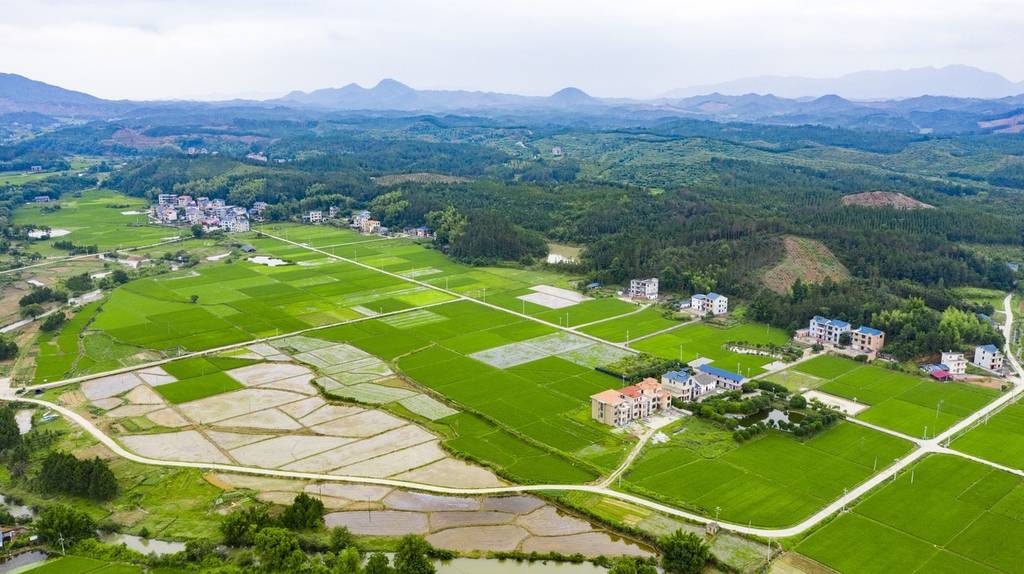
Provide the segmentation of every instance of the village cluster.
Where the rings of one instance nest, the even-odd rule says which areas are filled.
[[[597,393],[591,396],[591,418],[608,426],[621,427],[670,409],[673,400],[684,402],[698,402],[715,394],[742,389],[748,378],[740,374],[712,366],[709,359],[699,358],[690,362],[685,369],[665,372],[659,378],[647,377],[638,383]],[[885,332],[866,325],[856,327],[845,321],[816,315],[809,320],[808,327],[795,332],[793,341],[852,358],[861,357],[869,362],[878,358],[885,344]],[[963,352],[942,352],[940,364],[923,364],[921,369],[938,381],[954,380],[966,376],[968,364],[995,376],[1004,376],[1004,356],[994,344],[976,346],[973,362],[969,361]],[[711,292],[695,294],[676,304],[677,309],[689,311],[694,317],[709,317],[728,314],[729,302],[726,296]],[[659,300],[659,280],[655,278],[631,279],[628,289],[620,294],[636,302],[655,302]]]
[[[168,194],[158,194],[157,204],[150,207],[149,216],[152,222],[165,225],[201,225],[205,231],[223,230],[230,232],[244,232],[250,230],[250,216],[259,220],[267,204],[263,202],[256,202],[250,210],[240,206],[229,205],[222,199],[212,199],[205,197],[194,198],[188,195]]]

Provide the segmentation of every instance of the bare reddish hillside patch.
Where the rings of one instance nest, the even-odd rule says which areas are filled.
[[[853,205],[871,207],[889,207],[897,209],[929,209],[935,207],[898,192],[871,191],[844,196],[841,201],[842,205],[847,206]]]
[[[781,294],[789,293],[790,289],[798,278],[805,284],[818,284],[827,277],[837,282],[849,277],[849,272],[827,246],[816,240],[794,236],[783,237],[785,256],[779,263],[765,271],[762,280],[769,289]]]

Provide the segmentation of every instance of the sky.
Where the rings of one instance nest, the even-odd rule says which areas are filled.
[[[603,97],[652,97],[672,89],[759,75],[835,76],[861,70],[966,64],[1002,74],[1013,81],[1024,81],[1024,0],[288,0],[0,0],[0,70],[112,99],[173,99],[272,98],[291,91],[343,86],[351,81],[370,87],[383,78],[393,78],[420,89],[468,89],[544,96],[569,85]]]

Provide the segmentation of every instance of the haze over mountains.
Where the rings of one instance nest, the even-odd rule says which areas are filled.
[[[786,98],[818,97],[833,94],[856,100],[882,100],[911,98],[925,95],[967,98],[1000,98],[1024,93],[1024,82],[1016,83],[998,74],[963,65],[952,65],[939,68],[927,67],[902,70],[861,71],[833,78],[820,78],[769,76],[748,77],[720,83],[700,85],[672,90],[664,94],[665,98],[679,98],[711,93],[732,95],[755,94],[769,94]]]
[[[861,129],[930,133],[953,133],[995,131],[1018,133],[1024,129],[1024,87],[995,74],[964,66],[899,71],[861,72],[834,79],[781,78],[764,77],[676,90],[666,97],[650,100],[594,97],[577,88],[567,87],[548,96],[529,96],[492,92],[460,90],[418,90],[393,79],[384,79],[370,89],[354,84],[305,92],[295,90],[278,99],[207,102],[181,101],[141,102],[105,100],[12,74],[0,74],[0,113],[31,112],[66,118],[104,119],[156,108],[262,108],[266,110],[294,109],[304,113],[369,112],[436,113],[490,116],[524,116],[542,114],[556,122],[583,119],[602,121],[647,122],[666,117],[792,125],[814,124]]]

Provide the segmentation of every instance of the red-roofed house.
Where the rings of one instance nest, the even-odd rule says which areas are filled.
[[[623,426],[634,420],[645,418],[656,412],[666,409],[670,403],[670,394],[656,379],[648,378],[641,382],[618,390],[606,390],[591,396],[592,406],[592,418],[604,424],[612,426]]]

